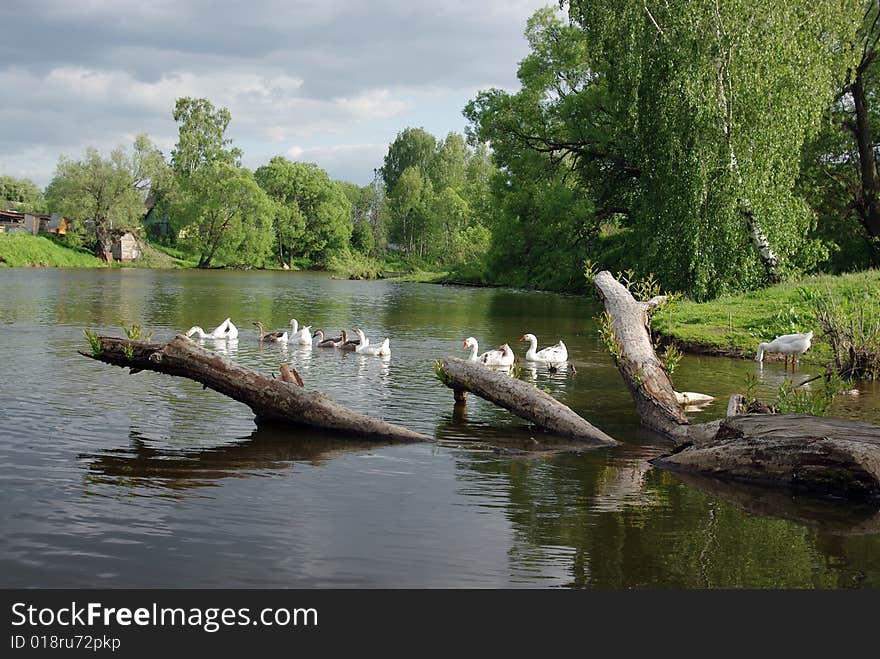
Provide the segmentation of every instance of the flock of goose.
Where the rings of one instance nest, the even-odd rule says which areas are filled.
[[[304,346],[314,346],[322,348],[336,348],[342,350],[385,357],[390,356],[390,340],[386,337],[380,345],[371,345],[369,340],[361,329],[355,328],[356,339],[349,339],[346,331],[342,329],[340,337],[326,338],[323,331],[319,329],[312,333],[311,326],[300,327],[297,319],[290,319],[290,330],[266,332],[262,323],[258,321],[253,323],[258,328],[258,341],[265,343],[273,343],[284,344],[292,343]],[[210,332],[205,332],[200,326],[194,326],[185,332],[186,337],[191,338],[224,340],[233,340],[238,338],[240,332],[228,317],[216,328]],[[313,343],[316,338],[318,343]]]
[[[380,345],[371,345],[369,340],[360,328],[353,328],[356,338],[349,339],[347,332],[343,329],[338,337],[326,337],[323,330],[319,329],[312,333],[311,326],[300,327],[297,319],[290,319],[290,330],[266,332],[262,323],[258,321],[253,323],[258,329],[258,341],[266,343],[294,344],[324,348],[333,348],[341,350],[386,357],[391,355],[390,340],[386,337]],[[568,361],[567,348],[562,340],[552,346],[539,350],[537,338],[532,334],[528,333],[520,337],[520,341],[530,344],[525,356],[527,362],[546,365],[555,369]],[[498,348],[479,354],[478,341],[473,337],[468,337],[464,342],[463,347],[470,350],[469,359],[491,367],[509,368],[515,363],[515,355],[509,344],[505,343]],[[207,332],[199,326],[194,326],[185,332],[185,336],[189,338],[223,340],[238,339],[239,329],[227,318],[211,332]]]
[[[311,325],[300,328],[297,319],[290,319],[290,331],[265,332],[262,322],[253,322],[259,333],[258,338],[259,342],[284,344],[293,343],[304,346],[312,346],[386,357],[391,357],[390,342],[387,336],[380,345],[371,345],[361,328],[353,328],[357,338],[349,339],[347,332],[343,329],[338,337],[326,337],[322,329],[311,333]],[[765,351],[785,354],[786,367],[790,355],[793,369],[798,355],[802,354],[810,348],[813,331],[803,334],[794,334],[779,336],[771,342],[760,342],[755,360],[762,362]],[[528,333],[519,338],[521,342],[530,344],[524,358],[527,363],[546,365],[552,371],[569,361],[567,349],[562,340],[552,346],[538,350],[538,341],[535,335]],[[469,360],[494,368],[510,369],[516,361],[516,356],[507,342],[498,348],[479,353],[478,341],[473,337],[468,337],[463,343],[463,348],[470,351]],[[197,325],[186,331],[185,336],[203,339],[238,339],[239,329],[227,318],[209,334]],[[686,411],[694,411],[716,399],[712,396],[693,392],[676,392],[677,401],[686,407]]]

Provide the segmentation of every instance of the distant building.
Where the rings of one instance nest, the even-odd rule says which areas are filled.
[[[50,216],[42,214],[7,210],[0,210],[0,231],[8,233],[15,231],[24,231],[34,235],[42,233],[50,233],[64,235],[69,229],[69,221],[57,212]]]
[[[112,258],[117,261],[130,262],[138,259],[143,255],[136,237],[130,232],[126,232],[115,237],[111,247]]]
[[[149,195],[144,203],[147,210],[142,222],[147,235],[155,239],[162,239],[171,235],[171,228],[167,217],[163,214],[159,212],[153,195]]]
[[[0,210],[0,232],[5,233],[11,233],[18,230],[24,230],[24,214],[16,211],[8,210]]]

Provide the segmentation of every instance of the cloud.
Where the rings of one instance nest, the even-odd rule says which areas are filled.
[[[247,3],[203,0],[103,1],[8,0],[0,5],[0,24],[4,25],[4,39],[0,41],[0,88],[4,89],[4,102],[0,108],[0,173],[31,176],[45,185],[60,152],[77,157],[91,144],[102,150],[129,141],[130,136],[146,131],[166,150],[176,141],[176,127],[170,113],[178,96],[203,96],[231,111],[230,135],[243,150],[248,164],[265,154],[284,153],[295,144],[315,155],[321,165],[352,173],[364,166],[356,182],[367,183],[389,140],[406,125],[422,125],[439,133],[462,129],[461,107],[476,90],[490,86],[514,87],[517,62],[527,52],[522,33],[527,16],[545,3],[533,0],[427,3],[398,0],[342,0],[332,3],[272,0]],[[365,163],[366,153],[376,155],[376,144],[384,145],[375,163]]]

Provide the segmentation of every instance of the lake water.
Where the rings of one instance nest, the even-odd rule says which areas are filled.
[[[880,587],[880,515],[872,508],[681,477],[652,468],[647,461],[669,449],[667,441],[642,430],[623,382],[596,337],[596,303],[586,298],[500,289],[475,289],[389,281],[353,282],[300,273],[109,270],[0,269],[0,587],[789,587]],[[236,345],[219,344],[235,361],[268,374],[284,361],[296,367],[308,387],[323,390],[340,403],[433,436],[434,443],[386,446],[342,441],[294,430],[257,429],[250,409],[190,381],[147,372],[136,375],[77,355],[88,348],[82,328],[121,335],[120,322],[139,322],[164,340],[196,323],[209,330],[229,315],[242,331]],[[536,333],[542,346],[564,338],[576,371],[522,373],[623,443],[612,450],[519,452],[547,439],[507,413],[471,395],[466,410],[454,409],[452,393],[434,378],[433,360],[448,353],[463,356],[462,339],[475,335],[483,349],[508,341],[523,355],[518,339],[524,332]],[[741,391],[748,373],[760,375],[759,393],[769,399],[785,375],[780,364],[686,356],[675,375],[677,389],[711,393],[721,400],[691,419],[702,422],[723,415],[728,394]],[[327,350],[260,345],[252,321],[280,330],[292,318],[332,333],[358,325],[375,341],[391,337],[391,360]],[[878,388],[863,384],[863,395],[843,402],[838,414],[880,422]],[[817,372],[805,365],[797,378]]]

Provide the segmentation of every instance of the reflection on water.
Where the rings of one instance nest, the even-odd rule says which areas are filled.
[[[880,538],[876,511],[676,476],[653,469],[648,461],[668,448],[666,442],[640,427],[628,393],[595,335],[593,302],[578,297],[387,282],[347,282],[307,273],[0,270],[0,479],[5,503],[0,509],[0,586],[300,586],[831,587],[880,585]],[[200,343],[266,375],[287,362],[301,374],[307,388],[323,390],[340,403],[433,436],[436,443],[399,446],[346,441],[287,428],[256,428],[251,410],[191,381],[144,372],[136,375],[79,357],[84,327],[119,335],[119,323],[137,321],[162,341],[195,324],[213,327],[229,315],[242,330],[238,340]],[[461,341],[472,334],[489,346],[514,341],[526,331],[565,339],[571,356],[570,367],[554,371],[522,365],[518,376],[553,394],[624,444],[613,449],[577,450],[474,396],[461,406],[433,375],[433,361],[446,353],[465,357]],[[719,400],[691,418],[699,422],[723,415],[729,395],[742,390],[748,374],[759,376],[758,395],[769,399],[786,376],[780,364],[686,356],[675,375],[677,389],[713,394]],[[260,318],[270,328],[284,327],[292,316],[315,327],[362,327],[372,339],[391,337],[392,358],[261,343],[249,323]],[[878,421],[880,394],[875,385],[861,385],[862,395],[840,401],[838,414]],[[817,373],[803,364],[795,381]]]

